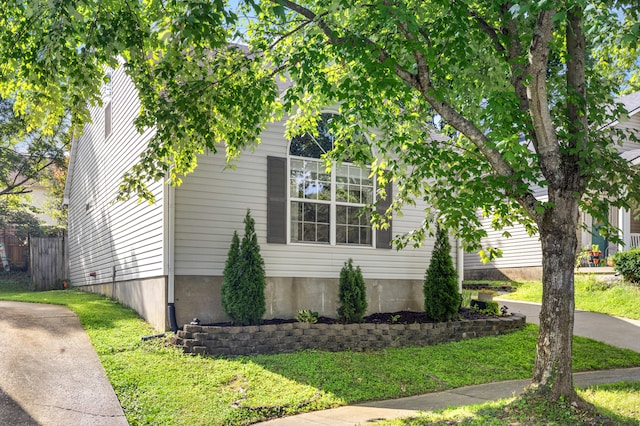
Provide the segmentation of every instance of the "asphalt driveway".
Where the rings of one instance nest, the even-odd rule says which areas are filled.
[[[103,425],[116,426],[128,424],[118,400],[106,376],[103,368],[77,316],[66,307],[53,305],[0,301],[0,425]]]
[[[630,349],[640,353],[640,321],[614,317],[598,313],[576,310],[574,316],[574,335],[586,337],[618,347]],[[521,313],[527,316],[527,322],[539,324],[540,304],[524,302],[520,302],[504,299],[496,299],[501,305],[506,305],[509,309],[509,313]]]

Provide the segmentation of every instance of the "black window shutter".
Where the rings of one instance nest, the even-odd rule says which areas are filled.
[[[286,211],[287,193],[286,158],[267,156],[267,243],[286,244],[286,229],[287,219]]]
[[[392,223],[390,220],[388,229],[382,229],[378,228],[376,232],[376,248],[383,249],[391,249],[392,231]],[[386,199],[379,199],[376,207],[376,211],[380,214],[384,214],[390,205],[393,198],[392,188],[392,184],[393,183],[389,182],[386,187]]]

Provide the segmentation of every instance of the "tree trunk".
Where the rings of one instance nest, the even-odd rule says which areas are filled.
[[[554,207],[548,209],[539,225],[539,231],[542,245],[543,269],[542,281],[543,285],[542,307],[540,317],[540,326],[532,385],[542,391],[550,391],[551,399],[556,399],[562,396],[571,401],[577,400],[577,395],[574,391],[572,377],[572,340],[574,320],[574,264],[577,247],[578,201],[569,190],[556,192],[549,189],[549,201],[554,203]]]

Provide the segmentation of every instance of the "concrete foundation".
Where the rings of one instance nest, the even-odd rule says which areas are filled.
[[[168,328],[167,307],[167,286],[165,276],[138,280],[133,280],[104,284],[98,284],[82,286],[77,287],[79,290],[101,294],[117,300],[123,304],[137,311],[141,316],[158,330],[165,330]]]
[[[523,281],[540,281],[542,278],[542,266],[535,266],[534,267],[500,268],[464,269],[464,280],[500,280]]]
[[[338,279],[315,278],[267,277],[265,293],[266,301],[266,310],[264,318],[294,318],[298,310],[307,309],[318,312],[320,316],[336,317],[338,305]],[[204,324],[229,321],[222,309],[221,300],[222,277],[202,276],[175,276],[175,299],[177,323],[180,328],[196,317]],[[423,282],[419,280],[366,280],[368,308],[368,313],[382,312],[411,311],[420,311],[424,310],[423,293]]]

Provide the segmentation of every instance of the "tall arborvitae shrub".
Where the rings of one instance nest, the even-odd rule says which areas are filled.
[[[259,323],[266,310],[265,293],[265,281],[264,262],[260,254],[260,250],[255,231],[255,223],[248,210],[244,221],[245,225],[244,235],[241,243],[238,248],[237,232],[234,236],[225,268],[222,292],[223,300],[223,308],[234,323],[245,325],[251,325]]]
[[[340,273],[339,288],[339,301],[340,305],[338,309],[338,315],[341,321],[348,323],[358,322],[362,322],[367,308],[366,293],[365,284],[360,267],[354,268],[352,263],[352,259],[349,259],[342,268]]]
[[[438,224],[436,238],[431,260],[426,273],[423,290],[424,290],[424,300],[425,312],[428,317],[438,321],[448,321],[454,318],[458,312],[461,300],[457,280],[457,274],[450,255],[451,248],[447,233]]]
[[[238,277],[240,273],[239,263],[240,257],[240,241],[237,231],[234,231],[230,248],[227,257],[223,273],[222,294],[222,307],[226,314],[231,317],[234,322],[236,321],[235,314],[238,310],[238,305],[239,303],[236,290],[238,281]]]

